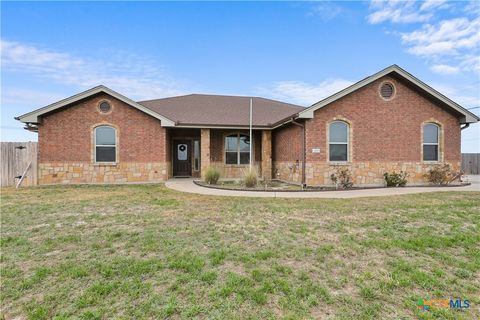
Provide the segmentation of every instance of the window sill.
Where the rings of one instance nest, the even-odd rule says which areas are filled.
[[[439,164],[443,163],[442,161],[438,160],[423,160],[422,162],[426,164]]]
[[[93,165],[96,166],[116,166],[119,164],[115,162],[94,162]]]
[[[249,164],[224,164],[225,167],[238,168],[244,168],[249,166]]]
[[[332,166],[347,166],[353,164],[349,161],[328,161],[328,164]]]

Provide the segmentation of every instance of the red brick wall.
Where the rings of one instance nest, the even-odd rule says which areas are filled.
[[[239,133],[248,134],[248,130],[233,130],[215,129],[211,129],[210,134],[210,157],[212,162],[224,162],[224,139],[225,135],[232,133]],[[254,142],[254,146],[255,161],[261,161],[261,131],[253,131]]]
[[[93,146],[92,131],[94,126],[98,124],[110,124],[116,127],[118,131],[119,162],[160,162],[171,161],[166,158],[166,129],[162,127],[160,121],[106,94],[102,93],[86,99],[74,105],[44,116],[39,127],[39,162],[91,162]],[[112,106],[112,111],[107,114],[100,113],[96,105],[103,99],[109,100]]]
[[[298,126],[294,125],[289,125],[278,129],[274,130],[272,134],[272,153],[273,161],[302,161],[302,128]]]
[[[326,161],[327,133],[326,129],[327,123],[336,117],[344,118],[350,121],[353,135],[352,148],[353,162],[366,161],[421,161],[421,148],[422,138],[421,133],[422,123],[433,119],[441,123],[444,137],[444,161],[460,161],[460,125],[456,116],[444,110],[433,102],[400,81],[390,77],[385,77],[316,111],[314,119],[306,121],[307,161]],[[386,80],[392,82],[396,89],[395,97],[389,101],[383,100],[378,93],[379,86]],[[320,148],[321,152],[317,154],[311,153],[312,148]],[[283,154],[286,150],[278,153]]]

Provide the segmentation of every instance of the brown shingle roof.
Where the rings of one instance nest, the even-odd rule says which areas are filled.
[[[137,102],[138,103],[165,117],[170,119],[181,125],[229,126],[249,126],[249,113],[250,97],[240,96],[209,95],[199,94],[191,94],[182,96]],[[278,101],[256,97],[252,97],[253,101],[253,126],[260,127],[269,127],[303,110],[303,107]]]

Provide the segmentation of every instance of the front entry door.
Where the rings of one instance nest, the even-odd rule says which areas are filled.
[[[173,176],[191,176],[192,174],[191,169],[192,171],[191,156],[191,140],[175,140],[174,143]]]

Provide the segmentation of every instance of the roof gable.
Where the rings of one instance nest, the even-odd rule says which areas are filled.
[[[392,65],[314,104],[307,109],[300,106],[273,100],[257,97],[212,95],[196,94],[138,102],[132,100],[104,86],[98,86],[78,94],[15,118],[28,126],[39,123],[39,117],[50,112],[67,106],[71,104],[101,92],[105,93],[151,116],[160,120],[163,127],[247,127],[249,123],[249,112],[250,98],[253,102],[253,127],[258,128],[274,128],[295,118],[313,118],[315,111],[385,76],[393,73],[422,91],[439,100],[447,107],[462,115],[460,123],[473,123],[480,120],[477,116],[437,91],[396,65]]]
[[[394,73],[415,86],[416,87],[443,102],[445,105],[463,115],[461,122],[464,123],[473,123],[479,121],[480,118],[466,109],[415,77],[403,69],[396,65],[388,67],[334,94],[314,104],[299,113],[299,118],[313,118],[315,111],[326,106],[335,101],[389,74]]]
[[[104,86],[100,85],[70,97],[25,114],[14,118],[24,123],[31,123],[35,124],[39,122],[39,117],[45,114],[61,108],[86,98],[102,92],[107,94],[139,110],[157,119],[161,120],[161,125],[165,127],[170,127],[175,125],[175,122],[168,118],[155,112],[136,102]]]

